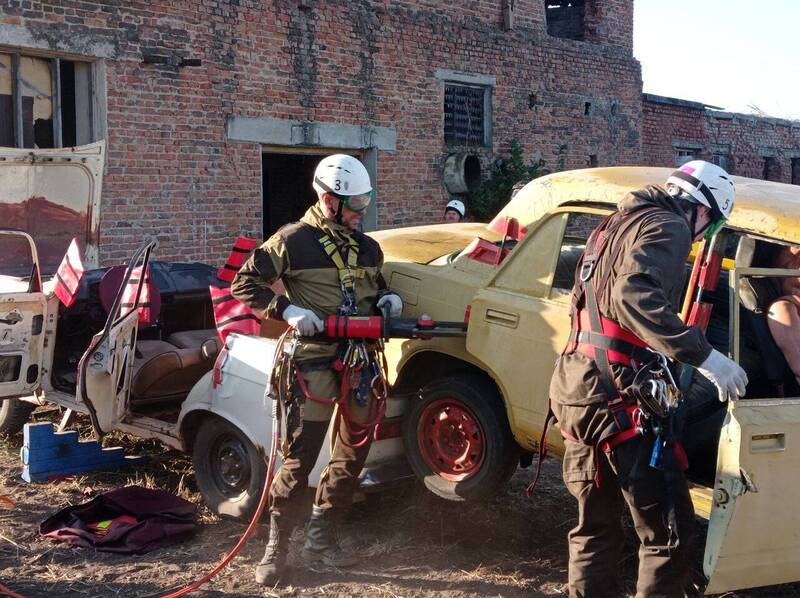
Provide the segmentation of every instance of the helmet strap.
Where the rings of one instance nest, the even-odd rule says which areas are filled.
[[[339,201],[335,215],[335,222],[339,225],[343,225],[342,216],[342,212],[344,201],[342,198],[337,196],[338,201]]]

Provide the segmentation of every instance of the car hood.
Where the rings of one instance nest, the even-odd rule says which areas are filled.
[[[42,275],[54,275],[72,239],[76,238],[84,257],[83,262],[86,268],[97,268],[97,255],[99,214],[105,145],[103,141],[74,148],[32,149],[0,148],[0,226],[25,231],[36,241]],[[6,266],[13,270],[12,260],[24,257],[30,260],[27,250],[25,256],[15,255],[15,252],[4,252],[0,259],[0,269]]]
[[[498,235],[488,230],[485,223],[454,223],[419,226],[385,230],[368,233],[381,245],[386,261],[406,261],[426,264],[439,257],[465,248],[474,238],[479,236],[490,241],[495,241],[501,239]]]

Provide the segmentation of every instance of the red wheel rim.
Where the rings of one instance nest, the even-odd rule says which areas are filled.
[[[429,467],[438,475],[450,481],[463,481],[476,473],[483,463],[485,455],[485,440],[483,431],[473,412],[457,399],[447,398],[433,401],[424,409],[418,424],[417,436],[422,456]]]

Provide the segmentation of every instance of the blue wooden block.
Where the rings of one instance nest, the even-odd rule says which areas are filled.
[[[125,457],[122,447],[103,448],[98,441],[80,441],[76,432],[55,433],[52,423],[40,423],[38,424],[26,424],[24,428],[24,442],[21,452],[23,467],[23,479],[29,482],[46,480],[53,477],[89,471],[115,469],[119,467],[143,461],[144,457]]]
[[[57,477],[61,477],[77,473],[82,473],[87,471],[84,465],[62,468],[55,470],[50,470],[37,473],[30,473],[26,467],[23,470],[22,478],[27,482],[37,482],[46,481]],[[93,469],[101,469],[105,471],[115,470],[119,468],[138,463],[144,460],[144,457],[125,457],[124,459],[111,463],[102,464],[102,467],[96,467]]]

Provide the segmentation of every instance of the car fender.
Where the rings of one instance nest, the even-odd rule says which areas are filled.
[[[269,447],[272,421],[271,400],[264,396],[265,385],[259,385],[252,383],[245,383],[241,380],[228,380],[227,384],[213,385],[214,371],[205,374],[194,386],[184,402],[179,416],[178,425],[185,451],[190,451],[188,432],[189,426],[195,426],[198,418],[203,417],[203,413],[213,414],[225,419],[240,429],[251,441],[257,447],[266,451]]]
[[[511,428],[514,429],[514,414],[508,402],[506,392],[501,381],[487,365],[467,351],[463,339],[445,338],[434,338],[428,340],[404,342],[401,347],[392,347],[392,343],[387,344],[387,357],[392,378],[394,384],[404,376],[404,370],[409,363],[413,364],[417,359],[435,354],[464,363],[486,375],[495,383],[499,390]]]

